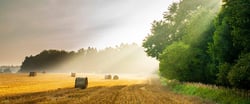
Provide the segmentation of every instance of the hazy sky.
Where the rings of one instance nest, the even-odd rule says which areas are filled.
[[[140,44],[144,38],[150,31],[152,21],[161,19],[163,13],[174,0],[0,0],[0,65],[20,65],[26,56],[38,54],[40,52],[45,49],[53,49],[76,50],[80,48],[84,48],[90,46],[101,48],[118,45],[121,43],[130,43],[135,42]]]

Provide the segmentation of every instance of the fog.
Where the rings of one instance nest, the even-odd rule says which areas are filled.
[[[125,76],[129,74],[139,75],[147,75],[155,73],[157,73],[158,68],[158,64],[159,64],[157,60],[146,55],[143,48],[135,44],[122,44],[119,46],[113,47],[109,47],[104,49],[98,50],[94,48],[82,49],[80,49],[76,52],[69,52],[69,54],[73,54],[70,57],[56,65],[49,63],[44,62],[44,57],[44,56],[37,58],[36,61],[28,61],[32,64],[31,65],[39,63],[40,64],[35,67],[32,68],[34,69],[23,69],[21,70],[26,70],[22,72],[37,71],[45,71],[49,73],[68,73],[72,72],[81,73],[104,74],[124,74]],[[52,62],[56,60],[50,59],[49,58],[45,60],[45,61],[49,61],[53,60]],[[35,58],[39,56],[41,56],[42,52],[39,54],[41,55],[33,56]],[[43,59],[41,60],[39,62],[39,59]]]

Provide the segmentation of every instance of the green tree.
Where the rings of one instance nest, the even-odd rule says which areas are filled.
[[[161,75],[169,79],[176,79],[182,81],[189,81],[198,82],[203,80],[202,71],[204,70],[200,70],[199,65],[202,65],[202,63],[197,57],[199,54],[200,53],[198,49],[194,49],[192,48],[188,45],[183,42],[176,42],[166,48],[163,53],[160,57],[160,69]]]
[[[189,46],[182,42],[177,42],[169,46],[165,49],[163,53],[160,57],[160,71],[161,75],[169,79],[175,79],[183,81],[189,80],[186,78],[190,78],[188,77],[191,76],[186,74],[192,74],[186,71],[188,71],[188,64],[186,64],[190,62],[190,60],[182,60],[190,57],[189,56],[187,53],[189,49]]]
[[[153,33],[151,36],[146,38],[147,39],[145,43],[149,42],[154,43],[150,40],[155,38],[155,44],[151,46],[156,47],[161,50],[163,46],[164,52],[156,51],[151,48],[147,48],[146,52],[148,53],[148,49],[157,53],[160,60],[160,71],[162,76],[171,79],[177,79],[181,81],[189,81],[209,83],[214,83],[215,78],[217,73],[210,69],[212,65],[208,64],[211,63],[209,55],[207,52],[208,48],[208,43],[212,41],[212,36],[216,28],[213,25],[213,20],[218,10],[219,5],[219,1],[208,1],[188,0],[184,0],[174,4],[169,8],[169,12],[165,12],[164,17],[165,24],[169,24],[163,28],[159,28],[153,24],[151,32]],[[165,29],[169,31],[161,34],[164,34],[160,36],[156,33],[160,33],[159,31],[165,31],[161,29]],[[152,31],[152,30],[158,28],[158,32]],[[214,5],[208,5],[206,4],[216,4]],[[159,43],[161,42],[165,42],[165,44]],[[164,38],[164,36],[168,37],[170,38]]]
[[[238,88],[249,89],[250,87],[250,53],[249,53],[242,55],[235,65],[233,66],[231,71],[229,73],[228,78],[232,86],[233,84],[233,86]]]
[[[186,25],[190,22],[190,18],[200,10],[200,8],[204,8],[204,10],[211,11],[209,10],[213,11],[218,10],[219,5],[219,1],[217,0],[202,0],[204,1],[198,0],[181,0],[181,1],[177,3],[173,3],[168,9],[169,10],[162,15],[164,15],[164,19],[159,21],[154,21],[152,25],[151,33],[144,39],[143,43],[143,47],[146,48],[146,53],[150,56],[159,59],[160,54],[162,54],[163,50],[168,46],[172,44],[173,42],[182,40],[182,37],[187,34]],[[197,18],[200,20],[204,20],[202,16],[201,18]]]
[[[218,66],[219,68],[218,67],[219,71],[217,75],[217,79],[216,82],[218,85],[229,86],[230,86],[229,79],[228,78],[228,74],[231,69],[231,65],[228,63],[223,63],[225,64],[221,64]]]
[[[232,86],[240,88],[244,88],[242,87],[246,85],[240,86],[236,83],[247,83],[247,79],[242,79],[248,77],[242,77],[245,75],[240,73],[242,73],[244,69],[237,69],[238,65],[240,59],[239,58],[241,54],[245,54],[250,52],[249,51],[250,35],[249,27],[250,23],[250,16],[249,7],[250,1],[244,0],[224,0],[224,4],[221,11],[217,17],[215,21],[215,27],[216,29],[213,36],[213,42],[209,44],[209,53],[212,61],[211,64],[212,68],[218,70],[217,79],[217,84],[223,85],[226,86]],[[236,79],[241,81],[242,82],[237,82]],[[242,60],[241,63],[243,62]]]
[[[171,44],[172,42],[171,34],[171,30],[169,30],[169,24],[168,24],[163,21],[154,21],[152,25],[151,34],[152,35],[148,35],[144,41],[143,46],[144,47],[146,48],[146,52],[149,56],[156,57],[154,58],[159,59],[159,56],[162,52],[166,46],[167,45]]]
[[[246,53],[248,53],[250,50],[250,44],[249,46],[250,40],[250,5],[250,1],[248,0],[227,0],[225,7],[226,10],[228,11],[229,23],[232,27],[232,31],[231,34],[233,38],[233,42],[235,46],[241,50],[241,52]]]

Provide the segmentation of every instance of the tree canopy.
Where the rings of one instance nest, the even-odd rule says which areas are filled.
[[[246,0],[223,0],[223,3],[219,0],[181,0],[172,4],[168,9],[168,11],[164,12],[163,19],[152,23],[151,33],[143,40],[143,47],[146,48],[146,53],[150,56],[160,60],[160,68],[159,68],[161,76],[170,79],[176,79],[181,81],[185,81],[209,83],[240,88],[249,89],[248,85],[250,82],[248,77],[250,72],[248,69],[250,64],[248,60],[249,60],[250,26],[250,1]]]

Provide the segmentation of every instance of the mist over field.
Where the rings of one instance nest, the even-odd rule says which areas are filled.
[[[250,4],[250,0],[21,0],[0,0],[0,104],[35,104],[39,103],[54,104],[153,104],[250,104]]]
[[[83,48],[78,50],[77,52],[72,52],[74,51],[69,52],[61,50],[45,50],[38,54],[33,56],[26,57],[22,64],[20,72],[27,72],[34,71],[41,72],[43,71],[57,73],[71,72],[88,73],[109,73],[138,74],[142,74],[146,75],[150,74],[157,73],[158,66],[158,62],[156,59],[148,57],[144,51],[144,49],[136,44],[122,44],[113,48],[110,47],[100,50],[95,49],[90,47],[86,49]]]

